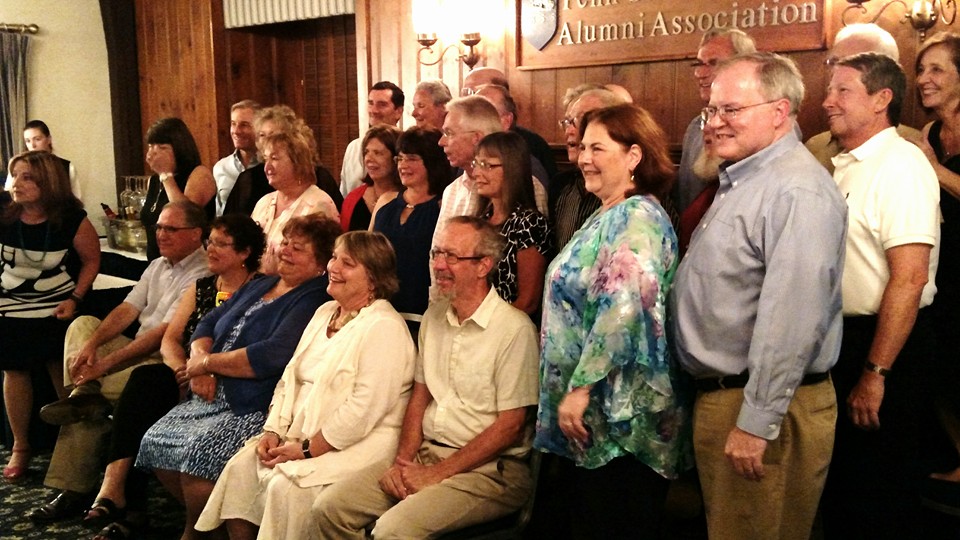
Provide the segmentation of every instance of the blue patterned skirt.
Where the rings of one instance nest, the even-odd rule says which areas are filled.
[[[264,412],[256,412],[238,416],[232,412],[226,400],[222,384],[218,384],[214,401],[208,402],[195,396],[177,405],[147,431],[142,440],[136,462],[136,467],[177,471],[213,481],[217,479],[228,461],[248,439],[261,431],[266,419]]]

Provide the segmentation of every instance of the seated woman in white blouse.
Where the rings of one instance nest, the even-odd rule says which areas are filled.
[[[357,230],[338,237],[328,268],[330,301],[319,308],[304,332],[302,338],[275,391],[263,434],[250,440],[226,465],[195,528],[203,532],[218,528],[225,520],[231,539],[302,539],[312,502],[324,487],[396,452],[405,407],[412,387],[415,355],[414,344],[404,321],[387,300],[397,289],[396,256],[388,240],[381,234]]]

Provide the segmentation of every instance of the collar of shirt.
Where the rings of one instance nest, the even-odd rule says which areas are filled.
[[[164,263],[171,268],[189,268],[195,264],[195,260],[199,258],[206,258],[206,250],[201,246],[196,250],[176,264],[172,264],[168,258],[164,257],[163,258]]]
[[[899,137],[895,127],[888,127],[877,133],[870,138],[858,147],[848,152],[841,153],[831,159],[835,167],[838,168],[853,161],[862,161],[871,157],[884,150],[892,139]]]
[[[453,308],[452,302],[447,308],[446,315],[448,322],[451,326],[458,327],[465,326],[467,322],[472,321],[482,329],[486,329],[490,323],[496,306],[496,303],[500,298],[495,288],[491,286],[488,291],[484,299],[474,312],[460,324],[458,317]]]
[[[253,152],[250,162],[247,166],[244,166],[241,157],[241,153],[239,149],[236,149],[232,155],[236,169],[240,172],[242,172],[249,168],[253,167],[260,163],[259,159],[259,155],[257,152]]]
[[[770,162],[776,159],[795,146],[800,143],[795,130],[791,130],[778,140],[754,154],[736,162],[725,162],[720,165],[720,191],[728,190],[739,182],[747,180],[753,177],[763,177],[758,172],[768,166]]]

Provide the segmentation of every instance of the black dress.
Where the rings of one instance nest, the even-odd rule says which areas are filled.
[[[73,247],[73,240],[86,214],[81,208],[66,212],[58,226],[49,220],[39,224],[30,225],[17,220],[9,224],[0,224],[0,370],[28,370],[34,365],[42,365],[49,361],[62,361],[64,337],[70,321],[61,321],[52,315],[57,306],[74,292],[77,276],[71,270],[69,261],[78,257]]]

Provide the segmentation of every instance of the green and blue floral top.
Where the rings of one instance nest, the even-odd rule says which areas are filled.
[[[693,464],[690,414],[693,394],[669,351],[666,333],[667,296],[678,264],[678,241],[668,216],[653,197],[634,196],[607,210],[594,213],[554,260],[547,270],[541,336],[541,384],[535,448],[571,459],[584,468],[597,468],[620,456],[632,455],[663,476],[672,478]],[[584,449],[568,440],[558,427],[557,408],[570,389],[593,384],[583,421],[592,436]]]

